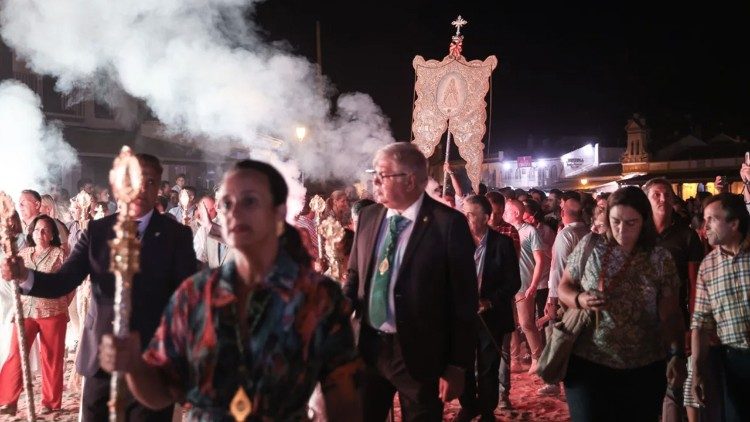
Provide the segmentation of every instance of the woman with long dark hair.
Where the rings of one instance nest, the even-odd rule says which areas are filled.
[[[591,310],[592,320],[583,330],[575,343],[564,384],[571,417],[575,421],[658,421],[667,382],[676,386],[684,380],[685,372],[683,325],[678,303],[678,278],[672,257],[666,249],[655,246],[656,233],[648,199],[638,187],[624,187],[615,192],[608,198],[607,219],[609,223],[603,236],[586,235],[570,255],[559,289],[560,300],[568,307]],[[583,263],[584,252],[590,254]]]
[[[137,335],[115,346],[112,336],[106,336],[101,347],[100,360],[104,370],[118,369],[127,372],[127,381],[135,397],[147,407],[162,408],[176,401],[190,403],[189,421],[228,421],[231,410],[245,409],[247,420],[303,420],[307,418],[307,402],[317,382],[321,382],[329,420],[357,421],[361,416],[355,379],[360,366],[349,321],[350,310],[338,284],[312,271],[310,257],[303,246],[298,232],[285,222],[288,189],[281,174],[269,164],[246,159],[226,173],[217,198],[220,223],[224,239],[236,257],[215,270],[206,269],[185,280],[172,297],[163,314],[162,322],[145,353],[139,357],[140,341]]]

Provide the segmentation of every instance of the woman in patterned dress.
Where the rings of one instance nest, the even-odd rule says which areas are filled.
[[[68,320],[67,308],[73,296],[70,295],[55,299],[45,299],[22,295],[22,300],[27,348],[31,346],[38,333],[41,341],[42,399],[43,413],[49,413],[60,409],[62,404],[63,377],[66,327]],[[64,252],[61,246],[61,241],[55,220],[42,213],[32,221],[29,227],[29,234],[26,240],[28,246],[18,251],[27,268],[47,272],[56,272],[64,261]],[[10,354],[0,370],[0,414],[15,414],[17,401],[22,390],[22,375],[17,336],[11,336]]]
[[[351,310],[337,283],[313,271],[310,257],[303,246],[298,231],[285,222],[288,189],[281,174],[270,165],[247,159],[238,163],[225,176],[217,197],[220,223],[224,239],[236,258],[215,269],[206,269],[185,280],[173,295],[163,313],[162,321],[145,352],[140,356],[140,340],[135,333],[123,341],[105,335],[100,348],[100,364],[106,371],[117,369],[125,372],[130,391],[144,406],[162,408],[176,401],[189,403],[188,421],[231,421],[233,416],[246,421],[285,420],[305,420],[309,418],[307,403],[317,382],[321,382],[329,421],[357,421],[362,417],[355,380],[361,368],[349,320]],[[241,415],[233,413],[241,408],[248,412]]]
[[[656,232],[652,218],[650,204],[645,194],[638,187],[625,187],[615,192],[608,198],[607,219],[609,223],[605,235],[596,237],[589,235],[583,238],[571,254],[560,287],[560,299],[566,307],[591,310],[592,320],[583,330],[575,343],[564,382],[572,421],[658,421],[667,383],[678,385],[685,379],[685,364],[682,334],[684,330],[677,299],[679,281],[672,257],[666,249],[655,246]],[[591,251],[586,261],[581,262],[585,250]]]

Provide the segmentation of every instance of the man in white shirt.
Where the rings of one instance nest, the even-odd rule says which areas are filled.
[[[427,180],[427,159],[413,144],[400,142],[386,146],[377,152],[373,163],[376,204],[363,208],[350,258],[348,275],[344,290],[362,321],[358,346],[366,364],[363,385],[363,420],[382,422],[392,405],[394,394],[398,391],[405,420],[442,420],[443,403],[453,399],[462,393],[466,370],[473,370],[477,325],[478,294],[474,252],[475,247],[465,216],[425,195]]]

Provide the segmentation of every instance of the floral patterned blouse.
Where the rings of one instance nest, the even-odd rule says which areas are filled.
[[[188,421],[233,421],[227,409],[239,385],[243,386],[252,401],[253,412],[246,420],[307,420],[306,404],[317,382],[328,378],[352,376],[360,366],[349,321],[350,308],[338,285],[331,280],[303,268],[280,250],[273,270],[249,298],[246,314],[250,333],[243,343],[246,377],[240,376],[242,360],[237,341],[234,286],[237,281],[235,261],[230,261],[216,269],[199,272],[184,282],[173,295],[164,311],[161,323],[143,356],[146,362],[163,370],[173,387],[186,394],[184,400],[191,404]]]
[[[36,319],[54,317],[63,314],[67,314],[69,305],[75,293],[71,292],[70,294],[54,299],[40,298],[24,295],[21,296],[24,315],[27,318],[32,318]],[[35,248],[33,247],[26,247],[20,250],[18,254],[24,261],[24,266],[29,269],[47,273],[56,272],[60,267],[64,259],[64,250],[60,247],[56,247],[52,246],[47,252],[43,252],[32,259],[32,254]]]
[[[666,249],[655,246],[649,253],[637,248],[629,258],[615,243],[602,236],[593,237],[589,234],[580,241],[568,259],[567,268],[575,284],[581,286],[583,291],[599,289],[600,275],[603,271],[603,290],[607,298],[606,307],[599,312],[598,329],[593,314],[591,323],[584,328],[574,345],[573,354],[597,364],[619,369],[628,369],[641,367],[665,358],[666,351],[661,330],[658,303],[661,298],[677,294],[679,280],[672,257]],[[581,264],[582,254],[590,238],[595,242],[583,270]]]

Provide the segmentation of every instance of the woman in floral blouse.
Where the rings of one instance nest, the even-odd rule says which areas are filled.
[[[144,354],[139,357],[140,339],[134,334],[124,342],[105,335],[100,349],[101,367],[109,371],[115,368],[127,372],[127,382],[135,398],[148,407],[162,408],[175,401],[190,403],[189,421],[229,421],[234,419],[251,421],[280,420],[304,420],[308,419],[307,402],[317,382],[321,382],[329,421],[357,421],[362,417],[355,379],[361,368],[349,322],[350,308],[337,283],[314,272],[297,230],[284,222],[288,190],[282,176],[271,165],[247,159],[238,163],[225,176],[217,197],[220,223],[224,240],[232,248],[235,258],[216,269],[201,271],[182,283],[165,309],[161,323]]]
[[[658,421],[667,382],[676,386],[684,380],[685,365],[682,335],[684,331],[677,300],[679,281],[674,263],[668,250],[655,246],[655,230],[649,202],[645,194],[637,187],[625,187],[615,192],[608,198],[607,219],[609,224],[604,236],[588,235],[582,239],[569,257],[564,276],[560,284],[560,299],[567,307],[591,310],[592,320],[584,329],[575,343],[564,384],[571,417],[575,421],[612,421],[617,420]],[[591,251],[585,263],[580,262],[586,249]]]
[[[22,295],[22,300],[27,348],[29,348],[39,333],[41,343],[42,393],[42,404],[45,414],[61,408],[62,400],[64,356],[65,348],[65,336],[68,319],[67,309],[72,296],[68,295],[55,299],[45,299]],[[55,219],[43,214],[36,217],[29,226],[29,234],[26,240],[28,246],[18,251],[27,268],[47,272],[56,272],[63,263],[64,253]],[[11,336],[10,353],[0,372],[0,414],[15,414],[17,401],[22,390],[22,376],[17,336]]]

